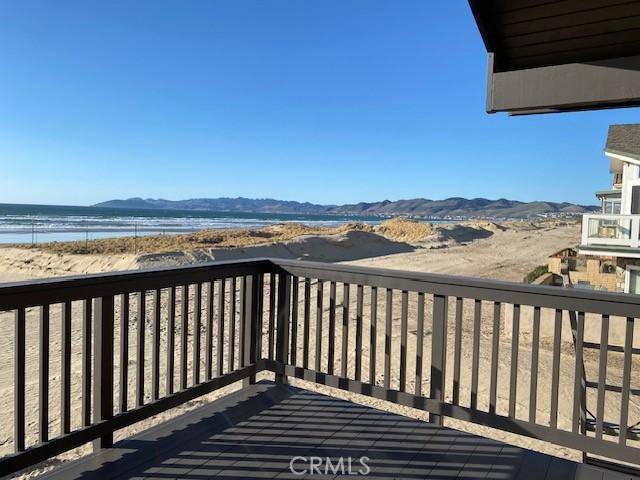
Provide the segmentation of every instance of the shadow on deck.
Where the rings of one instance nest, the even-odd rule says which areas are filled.
[[[325,478],[360,477],[369,479],[474,478],[511,479],[624,479],[630,476],[545,455],[484,438],[293,387],[261,382],[160,425],[105,450],[61,467],[44,477],[48,479],[170,479],[201,480],[210,478],[243,479],[272,478]],[[300,457],[293,462],[294,472],[290,468],[293,457]],[[362,458],[369,472],[360,464]],[[351,460],[351,476],[349,469],[349,456]]]

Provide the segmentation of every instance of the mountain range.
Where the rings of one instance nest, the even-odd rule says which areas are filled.
[[[230,198],[226,197],[177,200],[136,198],[110,200],[96,204],[95,207],[116,208],[184,210],[247,213],[356,215],[363,216],[394,216],[401,215],[434,218],[461,217],[472,218],[528,218],[543,215],[568,216],[598,211],[600,207],[580,205],[565,202],[561,203],[541,201],[525,202],[503,199],[492,200],[481,198],[468,199],[457,197],[448,198],[443,200],[433,200],[421,198],[395,201],[386,200],[378,202],[337,205],[323,205],[306,202],[288,201],[269,199]]]

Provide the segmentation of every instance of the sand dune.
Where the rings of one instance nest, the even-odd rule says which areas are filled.
[[[39,278],[43,278],[110,271],[138,269],[138,256],[128,254],[116,255],[95,255],[91,254],[81,255],[70,254],[66,255],[44,251],[36,248],[2,247],[0,251],[0,282],[7,282]]]
[[[343,233],[323,236],[311,235],[304,235],[290,241],[261,245],[233,248],[200,249],[195,251],[182,251],[142,255],[138,257],[139,265],[146,268],[154,266],[181,265],[219,260],[236,260],[260,257],[267,257],[332,262],[339,262],[415,251],[416,247],[408,243],[392,241],[378,234],[362,231],[354,230]]]

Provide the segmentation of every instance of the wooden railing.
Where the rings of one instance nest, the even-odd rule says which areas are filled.
[[[635,326],[640,313],[640,296],[409,272],[284,260],[275,261],[288,277],[284,305],[292,298],[293,310],[283,316],[291,321],[279,330],[291,337],[283,343],[283,350],[266,366],[280,375],[294,377],[428,411],[432,421],[440,425],[445,417],[471,422],[533,438],[619,462],[640,464],[640,384],[640,330]]]
[[[251,380],[265,365],[259,361],[256,329],[260,315],[263,274],[273,269],[270,261],[222,262],[203,266],[105,274],[8,284],[0,286],[0,311],[8,311],[14,314],[13,417],[14,431],[11,439],[15,453],[0,459],[0,475],[11,473],[92,441],[96,447],[111,447],[116,431],[222,387],[244,379]],[[72,344],[80,349],[79,369],[81,387],[77,401],[72,393]],[[27,340],[38,339],[36,365],[27,365],[25,354]],[[49,412],[50,388],[53,384],[60,392],[59,411]],[[28,431],[25,414],[38,414],[36,431]],[[49,370],[52,355],[59,359],[59,377]],[[26,369],[38,371],[37,379],[27,378]],[[59,332],[55,339],[50,336],[52,326]]]
[[[0,458],[0,474],[11,473],[92,441],[96,448],[112,446],[114,432],[232,383],[254,381],[257,372],[273,371],[278,382],[294,377],[428,411],[431,421],[441,425],[445,417],[481,424],[622,462],[640,463],[636,410],[629,412],[630,398],[638,393],[638,330],[634,324],[640,316],[640,297],[438,275],[296,261],[263,259],[237,262],[220,262],[192,267],[104,274],[0,285],[0,316],[0,326],[13,319],[13,432],[10,436],[14,452]],[[51,386],[60,392],[59,412],[49,412]],[[59,358],[60,376],[52,375],[50,364]],[[73,394],[74,382],[78,370],[80,379],[77,395]],[[596,364],[595,381],[589,381],[591,364]],[[33,429],[24,417],[38,415]],[[27,377],[26,371],[38,371],[37,378]],[[539,383],[549,379],[548,390]]]

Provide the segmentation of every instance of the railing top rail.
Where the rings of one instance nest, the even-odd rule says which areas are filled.
[[[203,282],[229,276],[238,276],[273,272],[279,268],[301,277],[316,277],[335,281],[460,297],[580,311],[638,318],[640,314],[640,296],[582,289],[564,289],[550,286],[534,285],[488,279],[349,265],[273,258],[260,258],[248,260],[219,261],[184,267],[170,267],[105,273],[16,282],[0,285],[0,311],[72,300],[163,288],[175,285]]]
[[[330,280],[403,290],[418,291],[467,298],[483,299],[511,303],[632,317],[636,318],[640,317],[640,296],[636,295],[581,289],[568,289],[551,286],[535,285],[489,279],[467,277],[410,271],[292,260],[270,259],[270,261],[294,275],[301,276],[317,277]]]
[[[217,261],[204,263],[192,266],[166,267],[70,276],[23,281],[0,284],[0,311],[56,303],[68,300],[75,300],[163,288],[176,285],[210,281],[221,277],[249,275],[273,271],[273,264],[269,259],[258,258],[247,260]]]

